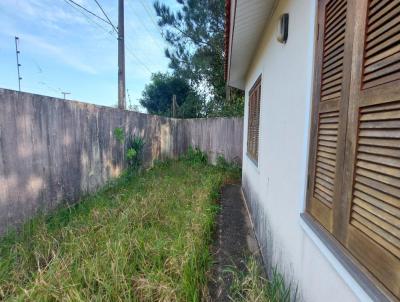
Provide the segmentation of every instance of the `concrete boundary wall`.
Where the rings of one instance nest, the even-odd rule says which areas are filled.
[[[224,156],[227,160],[241,163],[242,151],[243,118],[192,119],[186,120],[167,118],[72,101],[65,101],[60,99],[9,90],[0,89],[0,235],[10,226],[17,226],[34,215],[38,211],[48,211],[64,201],[75,202],[83,194],[94,191],[111,179],[117,177],[124,169],[123,148],[114,135],[114,128],[121,127],[128,133],[143,137],[145,144],[143,155],[144,164],[148,167],[156,160],[175,158],[187,151],[190,146],[197,147],[208,154],[210,160],[215,162],[218,155]]]

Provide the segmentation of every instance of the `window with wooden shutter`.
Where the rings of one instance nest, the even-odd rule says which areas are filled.
[[[351,33],[347,29],[349,22],[349,5],[347,0],[320,1],[318,16],[319,29],[316,60],[312,136],[313,140],[310,159],[309,180],[309,197],[308,210],[328,231],[333,232],[333,209],[340,193],[340,176],[343,164],[343,153],[341,148],[344,144],[347,116],[350,65],[351,57]]]
[[[314,101],[314,116],[315,140],[311,146],[310,160],[310,178],[312,182],[308,190],[308,212],[321,223],[350,254],[368,280],[372,281],[387,300],[400,300],[400,0],[359,0],[348,2],[347,13],[352,15],[347,18],[345,33],[344,59],[349,67],[343,66],[342,81],[342,90],[330,90],[325,95],[334,94],[341,105],[337,111],[321,112],[321,104],[329,101],[324,99],[324,67],[327,46],[317,49],[316,65],[321,75],[316,74],[316,91]],[[345,1],[332,0],[319,2],[319,25],[323,24],[323,33],[319,35],[318,45],[326,44],[326,35],[333,32],[327,28],[330,24],[329,17],[335,14],[329,11],[334,7],[343,14],[342,6]],[[336,145],[331,144],[330,161],[325,160],[325,165],[335,163],[336,169],[323,174],[323,182],[319,173],[326,172],[318,166],[318,157],[328,158],[326,146],[320,143],[327,140],[328,135]],[[322,211],[313,205],[318,201],[330,210],[321,215]],[[327,131],[326,124],[332,125],[329,129],[335,129],[337,121],[339,132]],[[324,195],[320,194],[322,183],[326,185]],[[340,50],[343,44],[330,43]],[[346,40],[350,46],[346,48]],[[351,82],[348,87],[346,81]],[[327,123],[329,117],[331,122]]]
[[[247,150],[248,155],[256,164],[258,161],[258,156],[259,134],[260,112],[261,85],[261,75],[255,83],[251,89],[249,93],[249,101],[248,124]]]
[[[392,0],[360,1],[355,17],[358,21],[355,31],[352,84],[349,112],[348,138],[345,164],[348,177],[343,197],[348,203],[344,216],[346,235],[344,244],[355,257],[396,297],[400,300],[400,1]]]

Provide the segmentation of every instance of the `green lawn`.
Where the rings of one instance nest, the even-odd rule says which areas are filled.
[[[21,301],[200,301],[207,282],[206,274],[211,261],[209,247],[217,207],[215,203],[221,186],[226,180],[238,178],[238,171],[222,167],[213,167],[202,162],[201,156],[193,155],[184,159],[157,164],[153,169],[135,176],[123,177],[99,192],[84,199],[76,206],[58,209],[52,215],[39,217],[25,225],[23,232],[9,235],[0,241],[0,300]]]

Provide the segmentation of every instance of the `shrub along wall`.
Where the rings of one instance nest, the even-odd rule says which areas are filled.
[[[148,167],[156,160],[178,157],[191,146],[200,148],[213,162],[220,154],[228,160],[241,163],[242,155],[242,144],[243,122],[242,118],[221,118],[188,120],[172,119],[128,111],[26,93],[0,89],[0,235],[11,225],[17,225],[34,215],[38,210],[45,211],[53,208],[62,201],[77,201],[81,195],[95,190],[112,178],[119,176],[125,167],[123,144],[116,139],[114,130],[121,127],[126,133],[142,137],[145,142],[143,157],[143,164]]]

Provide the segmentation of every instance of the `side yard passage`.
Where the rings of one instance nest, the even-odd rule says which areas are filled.
[[[221,185],[228,180],[239,178],[238,171],[206,165],[200,155],[184,159],[157,164],[155,168],[138,176],[123,177],[99,192],[86,198],[76,205],[61,209],[50,215],[38,217],[25,225],[22,232],[10,234],[0,241],[0,300],[48,301],[52,300],[75,301],[199,301],[207,283],[206,272],[212,262],[209,249],[217,207],[216,203]]]

